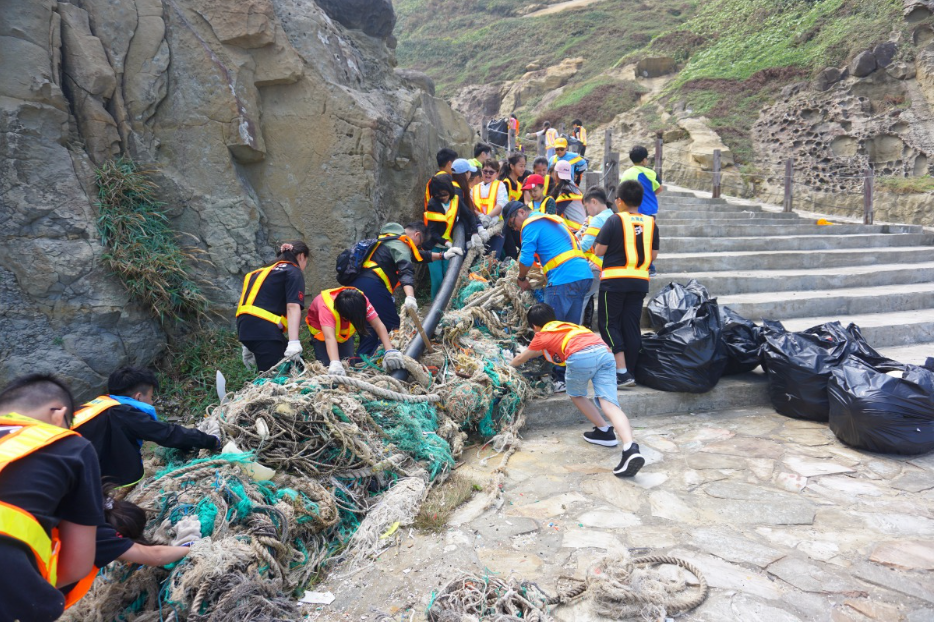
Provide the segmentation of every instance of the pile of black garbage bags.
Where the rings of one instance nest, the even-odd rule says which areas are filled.
[[[828,323],[800,332],[787,332],[779,322],[766,321],[759,325],[722,306],[694,279],[686,285],[671,283],[647,303],[647,314],[655,333],[645,334],[635,377],[640,384],[664,391],[702,393],[711,390],[722,376],[750,372],[762,364],[768,377],[770,401],[778,413],[794,418],[825,422],[842,442],[854,447],[883,453],[918,454],[934,450],[934,358],[923,367],[903,364],[882,356],[869,345],[854,323],[844,328],[839,322]]]

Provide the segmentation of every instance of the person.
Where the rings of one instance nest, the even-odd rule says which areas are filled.
[[[498,179],[499,165],[496,160],[491,159],[484,164],[482,170],[482,182],[472,188],[472,201],[478,212],[481,225],[486,228],[501,219],[502,210],[509,200],[509,196],[506,184]],[[495,257],[499,258],[505,242],[505,236],[501,233],[491,237],[488,243],[486,253],[493,253]]]
[[[555,152],[554,148],[555,142],[558,138],[558,134],[557,130],[551,127],[551,123],[549,121],[545,121],[541,130],[527,134],[530,137],[535,137],[536,140],[544,134],[545,138],[546,160],[551,160]]]
[[[548,195],[552,187],[552,179],[549,173],[549,166],[548,161],[544,156],[540,156],[533,159],[532,170],[532,174],[540,175],[544,180],[543,190],[544,194]],[[531,198],[526,196],[525,199],[527,203]]]
[[[580,119],[575,119],[572,124],[571,136],[580,142],[581,146],[579,152],[580,156],[585,156],[587,144],[587,130],[584,128]]]
[[[520,134],[520,124],[516,114],[512,113],[508,121],[508,129],[511,139],[512,140],[506,144],[518,149],[517,145]]]
[[[500,179],[506,185],[510,202],[522,202],[524,193],[522,189],[525,179],[530,175],[526,169],[526,158],[524,154],[516,152],[509,156],[504,166],[501,166]],[[508,227],[504,227],[504,235],[503,258],[507,257],[517,260],[519,255],[519,242],[517,234]]]
[[[553,215],[557,214],[557,207],[554,198],[544,195],[544,178],[536,173],[527,177],[522,189],[528,192],[530,199],[527,204],[530,210],[534,212],[549,214]]]
[[[587,170],[587,162],[581,155],[567,151],[568,144],[566,138],[558,138],[555,143],[554,155],[549,158],[549,164],[554,167],[558,161],[568,161],[572,168],[573,181],[578,185],[583,175]]]
[[[299,338],[299,328],[304,300],[305,284],[303,272],[307,265],[310,249],[303,241],[293,241],[281,245],[275,263],[247,274],[244,278],[242,292],[236,313],[238,338],[242,345],[242,361],[248,369],[255,365],[260,373],[266,371],[285,358],[294,358],[301,354],[302,348]]]
[[[428,236],[427,226],[420,222],[409,223],[404,227],[397,223],[389,222],[382,227],[376,242],[370,250],[359,276],[347,285],[363,292],[374,308],[387,330],[391,332],[401,326],[401,320],[397,311],[393,294],[400,285],[405,295],[404,307],[419,311],[415,295],[415,263],[429,263],[449,259],[456,255],[462,255],[463,251],[458,248],[447,249],[443,252],[421,251]],[[357,356],[363,355],[372,356],[379,344],[379,339],[375,331],[370,331],[358,341]]]
[[[618,445],[617,432],[623,444],[621,460],[612,472],[619,477],[634,477],[646,462],[634,441],[632,428],[624,412],[620,409],[615,379],[615,361],[606,344],[594,332],[573,323],[557,321],[554,309],[547,304],[540,303],[532,306],[528,312],[528,322],[535,334],[528,348],[513,359],[510,364],[514,367],[519,367],[530,359],[543,355],[552,363],[566,368],[567,393],[576,407],[594,426],[593,431],[583,433],[586,442],[612,448]],[[592,382],[596,399],[612,425],[607,424],[594,402],[587,398],[588,385]]]
[[[424,244],[431,252],[445,254],[453,245],[453,229],[462,217],[461,197],[450,175],[444,174],[433,177],[430,183],[431,198],[424,213],[423,221],[428,231],[428,238]],[[435,298],[445,275],[448,263],[447,259],[432,262],[428,265],[431,288],[431,298]]]
[[[473,157],[469,162],[473,166],[479,171],[485,163],[492,159],[492,148],[489,144],[483,143],[478,143],[474,146]]]
[[[600,186],[592,186],[583,197],[583,203],[588,215],[587,225],[578,231],[581,249],[590,262],[592,272],[594,280],[585,300],[581,324],[588,327],[592,325],[594,303],[600,287],[602,268],[602,259],[593,253],[593,246],[602,225],[615,213],[608,201],[605,191]]]
[[[638,212],[643,199],[643,188],[638,181],[628,180],[621,183],[618,188],[616,202],[618,213],[606,220],[596,238],[593,253],[603,258],[603,267],[600,285],[598,322],[603,338],[610,346],[616,359],[618,383],[623,386],[632,386],[641,346],[640,326],[643,301],[649,290],[649,265],[657,258],[659,247],[659,233],[654,219]]]
[[[507,226],[520,232],[521,246],[519,260],[518,286],[524,290],[530,289],[527,274],[535,261],[540,262],[547,282],[544,292],[544,302],[552,306],[559,320],[565,322],[578,322],[581,316],[584,298],[590,289],[593,277],[588,263],[580,249],[576,239],[565,226],[562,220],[555,215],[535,213],[526,205],[510,203],[503,216]],[[564,368],[556,367],[551,371],[556,393],[564,390]]]
[[[213,419],[206,420],[207,432],[160,421],[153,405],[154,393],[160,386],[155,374],[148,369],[128,366],[115,370],[108,378],[106,395],[98,397],[84,405],[75,415],[72,429],[91,442],[97,453],[102,477],[120,487],[131,486],[143,478],[144,470],[141,449],[143,441],[151,441],[161,446],[185,450],[207,449],[219,450],[221,445],[219,424]]]
[[[457,152],[449,148],[443,148],[437,152],[436,157],[437,164],[439,169],[435,176],[447,174],[449,176],[453,174],[452,170],[454,161],[459,158]],[[425,197],[425,209],[431,197],[429,186],[431,180],[426,184]]]
[[[50,622],[59,618],[65,610],[66,598],[57,588],[84,580],[93,572],[96,527],[104,522],[100,473],[97,457],[90,442],[71,430],[74,400],[66,384],[49,375],[33,374],[15,379],[0,394],[0,551],[5,579],[0,582],[0,622]]]
[[[648,150],[643,146],[637,145],[629,152],[629,158],[633,162],[633,166],[624,171],[621,177],[621,181],[634,180],[640,183],[643,188],[643,198],[638,213],[650,217],[654,220],[659,210],[659,206],[657,197],[663,190],[662,182],[654,170],[648,168]],[[658,276],[653,263],[649,268],[650,276]]]
[[[393,371],[404,367],[404,360],[401,352],[393,347],[385,326],[380,319],[376,311],[361,291],[352,287],[340,287],[322,291],[309,306],[305,321],[314,340],[314,349],[317,360],[328,367],[328,373],[334,375],[347,375],[341,360],[353,356],[353,336],[358,333],[363,339],[368,333],[367,323],[375,331],[385,350],[383,365],[385,371]]]
[[[575,233],[582,228],[586,219],[586,213],[582,201],[583,196],[580,189],[572,180],[572,172],[571,165],[568,161],[562,160],[555,164],[554,172],[557,182],[551,190],[550,195],[555,201],[557,215],[563,218],[567,227]]]

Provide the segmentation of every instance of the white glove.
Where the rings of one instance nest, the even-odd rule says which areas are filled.
[[[176,536],[172,542],[172,546],[184,546],[189,545],[202,539],[201,532],[201,525],[199,519],[195,516],[186,516],[179,521],[175,526]]]
[[[458,247],[453,247],[446,250],[443,254],[443,259],[448,260],[452,259],[455,256],[463,256],[463,250]]]
[[[389,372],[405,368],[404,367],[404,358],[401,352],[396,349],[391,349],[384,354],[383,361],[383,366],[385,371]]]
[[[257,362],[255,356],[246,346],[242,346],[242,359],[243,363],[247,369],[255,368],[258,367]]]
[[[480,248],[483,244],[483,240],[478,233],[474,233],[471,237],[468,249],[473,248]]]
[[[490,234],[485,228],[481,227],[480,227],[478,231],[478,235],[479,235],[483,243],[484,243],[488,242],[490,238]]]
[[[417,312],[418,310],[418,306],[416,298],[412,296],[405,296],[404,308],[413,310]]]
[[[453,245],[451,241],[449,240],[445,242],[445,247],[450,248],[452,248]]]
[[[204,433],[215,437],[219,439],[221,438],[221,430],[219,422],[216,417],[211,416],[202,421],[198,426],[198,430]]]
[[[338,360],[332,360],[329,365],[328,372],[330,375],[334,375],[345,376],[346,372],[342,363]]]
[[[286,349],[284,353],[285,358],[293,359],[297,359],[302,352],[303,349],[300,340],[293,340],[289,341]]]
[[[492,222],[492,220],[490,216],[486,214],[479,214],[479,219],[483,227],[489,227]]]

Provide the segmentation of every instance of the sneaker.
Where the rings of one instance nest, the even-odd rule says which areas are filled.
[[[609,429],[605,432],[601,431],[595,426],[592,431],[583,433],[583,436],[586,441],[592,444],[608,447],[614,447],[618,445],[618,441],[615,434],[613,426],[609,426]]]
[[[623,452],[620,463],[612,472],[619,477],[634,477],[644,465],[645,461],[644,457],[639,453],[639,446],[634,442],[629,449]]]
[[[566,383],[563,381],[553,381],[553,393],[562,393],[566,392]]]
[[[630,387],[635,386],[636,382],[632,374],[628,371],[621,374],[617,372],[617,381],[618,387]]]
[[[658,272],[655,268],[650,268],[649,273],[649,277],[657,277],[659,273]]]

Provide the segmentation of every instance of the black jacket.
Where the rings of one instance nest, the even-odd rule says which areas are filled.
[[[140,441],[151,441],[162,446],[186,450],[195,449],[218,449],[219,439],[198,430],[154,420],[146,413],[127,405],[120,405],[109,408],[75,430],[90,442],[97,452],[102,478],[121,486],[138,482],[144,475],[141,452]]]

